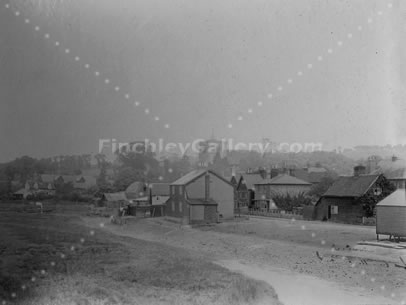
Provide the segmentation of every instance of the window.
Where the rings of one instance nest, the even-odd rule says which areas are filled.
[[[338,206],[332,206],[330,207],[331,211],[332,216],[334,214],[338,214]]]
[[[375,187],[373,190],[374,195],[377,196],[378,196],[382,194],[382,189],[379,187]]]
[[[179,202],[179,212],[182,212],[182,202]]]
[[[172,199],[172,203],[171,201],[172,205],[171,203],[172,207],[172,212],[176,211],[175,210],[175,203]]]

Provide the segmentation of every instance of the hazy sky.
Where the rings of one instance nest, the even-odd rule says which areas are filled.
[[[401,36],[405,31],[399,1],[287,0],[65,0],[13,0],[8,10],[2,0],[0,7],[0,162],[25,154],[38,157],[65,154],[97,152],[100,138],[114,138],[120,141],[163,138],[167,141],[187,141],[211,135],[213,129],[217,137],[231,137],[238,141],[257,141],[264,137],[281,142],[322,142],[326,147],[368,144],[406,143],[405,124],[401,118],[405,113],[404,65],[405,59]]]

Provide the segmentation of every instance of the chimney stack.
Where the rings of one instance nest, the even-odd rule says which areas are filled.
[[[354,167],[354,176],[357,176],[366,174],[366,167],[362,165],[358,165]]]

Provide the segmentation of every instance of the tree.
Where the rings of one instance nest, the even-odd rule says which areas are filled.
[[[143,172],[143,171],[138,170],[131,167],[121,167],[119,170],[115,180],[114,185],[117,189],[119,191],[123,191],[131,184],[136,181],[143,181],[145,180],[145,176]]]
[[[308,193],[309,196],[320,197],[325,193],[336,180],[337,179],[335,175],[331,174],[328,174],[322,178],[320,182],[312,186],[309,192]]]

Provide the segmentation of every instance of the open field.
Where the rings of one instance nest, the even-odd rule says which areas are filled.
[[[1,211],[0,216],[0,230],[1,234],[0,245],[0,301],[6,304],[76,304],[236,304],[280,304],[273,289],[264,282],[251,279],[213,263],[203,256],[164,244],[115,235],[100,227],[92,229],[85,227],[81,219],[71,213],[65,216],[53,214],[44,214]]]

